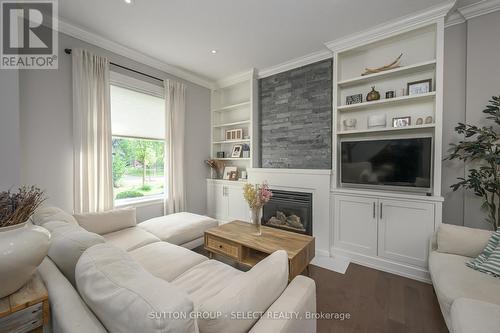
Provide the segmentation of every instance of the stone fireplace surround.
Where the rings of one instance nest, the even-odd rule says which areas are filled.
[[[316,253],[322,256],[330,256],[331,241],[330,194],[330,186],[332,170],[303,169],[289,169],[257,168],[247,168],[249,183],[260,183],[266,180],[271,189],[290,191],[311,193],[313,197],[313,236],[315,237]]]

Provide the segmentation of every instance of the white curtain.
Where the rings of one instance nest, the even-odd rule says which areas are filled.
[[[165,214],[170,214],[185,211],[186,207],[186,200],[184,176],[184,150],[185,120],[186,98],[186,88],[184,84],[169,80],[164,81],[165,89],[165,96],[166,114],[165,119],[166,123],[165,130],[166,134],[165,155],[165,183],[166,187],[165,208]]]
[[[73,74],[73,124],[74,146],[74,211],[78,213],[95,212],[107,210],[113,208],[112,165],[112,146],[109,79],[109,59],[95,55],[88,51],[74,48],[72,52]]]

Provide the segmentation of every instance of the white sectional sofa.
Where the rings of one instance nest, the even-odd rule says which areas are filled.
[[[245,273],[221,262],[209,259],[188,249],[198,246],[206,229],[217,225],[217,221],[207,217],[188,213],[181,213],[153,219],[136,225],[135,211],[120,210],[92,215],[70,215],[55,207],[41,208],[33,218],[33,222],[48,229],[52,235],[52,243],[47,257],[38,269],[48,289],[52,316],[50,332],[135,332],[139,329],[143,332],[316,332],[316,320],[304,319],[307,312],[314,312],[316,308],[315,284],[313,280],[300,275],[288,284],[288,263],[285,251],[277,251]],[[191,314],[187,320],[149,316],[153,311],[157,313],[174,312],[180,309]],[[274,318],[278,312],[300,314],[290,319]],[[198,318],[207,313],[218,313],[214,318]],[[249,312],[255,315],[248,317]]]
[[[493,232],[446,224],[441,224],[432,239],[429,260],[429,269],[436,294],[447,326],[452,333],[500,333],[500,279],[467,267],[465,263],[478,256],[483,250]]]

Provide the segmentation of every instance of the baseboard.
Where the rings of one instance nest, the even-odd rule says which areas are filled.
[[[430,275],[428,270],[412,266],[399,263],[381,258],[368,256],[342,249],[332,247],[331,252],[332,255],[340,255],[349,258],[351,262],[364,266],[401,276],[430,284],[431,282]]]

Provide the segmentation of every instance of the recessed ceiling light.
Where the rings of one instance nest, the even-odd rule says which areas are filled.
[[[216,54],[218,51],[214,49],[212,50],[211,51],[212,54]]]
[[[133,0],[125,0],[123,1],[127,4],[132,4],[133,2]]]

